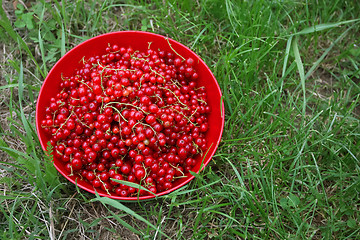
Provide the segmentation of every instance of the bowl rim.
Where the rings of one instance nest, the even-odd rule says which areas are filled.
[[[202,58],[189,48],[181,43],[168,37],[159,34],[143,31],[138,31],[130,30],[128,31],[120,31],[110,32],[93,37],[86,40],[80,43],[65,53],[54,65],[48,73],[44,80],[40,90],[37,98],[36,111],[36,115],[35,119],[38,138],[42,147],[45,152],[47,151],[47,142],[43,142],[40,136],[41,129],[40,122],[39,100],[45,90],[44,90],[43,86],[48,80],[52,73],[61,63],[65,59],[73,52],[77,51],[77,49],[86,44],[97,39],[119,34],[136,34],[148,36],[150,35],[154,37],[166,39],[171,43],[174,43],[195,55],[197,59],[206,69],[210,74],[215,81],[216,89],[220,97],[220,109],[221,119],[220,132],[217,140],[212,143],[209,147],[198,170],[197,169],[197,174],[202,171],[205,167],[210,162],[218,147],[222,137],[225,119],[224,103],[220,87],[214,75]],[[99,192],[94,188],[89,188],[77,183],[77,178],[73,179],[68,176],[56,165],[53,160],[53,163],[58,172],[68,180],[78,187],[79,187],[95,195],[96,196],[97,194],[102,197],[107,197],[125,202],[130,201],[128,202],[156,199],[162,196],[166,195],[179,189],[187,184],[196,177],[194,175],[189,173],[187,179],[179,184],[169,189],[154,195],[152,194],[143,196],[131,197],[111,196],[113,195],[105,194]],[[210,153],[211,155],[205,164],[204,160],[213,144],[216,144]]]

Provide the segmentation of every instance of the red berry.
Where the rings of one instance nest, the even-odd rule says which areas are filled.
[[[156,119],[154,115],[150,114],[146,116],[145,121],[149,124],[155,123],[156,121]]]
[[[82,161],[79,159],[75,158],[71,161],[72,169],[75,170],[80,170],[82,167]]]
[[[135,172],[135,177],[139,180],[143,179],[145,176],[145,170],[141,168],[139,170],[138,168]]]

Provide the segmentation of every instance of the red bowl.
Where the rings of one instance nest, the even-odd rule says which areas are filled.
[[[41,126],[41,122],[45,117],[45,109],[48,105],[51,98],[55,96],[60,90],[61,75],[67,76],[71,76],[76,68],[80,68],[82,57],[86,59],[92,56],[104,54],[105,48],[110,44],[116,44],[122,47],[131,47],[135,50],[143,51],[147,51],[150,41],[152,49],[159,49],[167,51],[172,51],[171,47],[179,54],[186,58],[191,57],[195,60],[195,68],[199,76],[198,82],[200,87],[205,85],[208,97],[208,102],[212,110],[208,117],[209,121],[209,129],[206,134],[206,138],[208,143],[208,151],[203,157],[199,156],[198,164],[193,168],[193,172],[198,172],[204,168],[210,161],[216,150],[221,139],[224,123],[224,108],[221,91],[217,82],[214,76],[203,60],[187,47],[178,42],[160,35],[146,32],[134,31],[124,31],[108,33],[92,38],[80,44],[69,51],[56,63],[47,76],[41,88],[38,98],[36,110],[36,126],[39,139],[43,149],[46,151],[47,144],[50,139],[49,135],[45,133]],[[75,176],[68,176],[63,163],[59,159],[54,158],[53,162],[57,170],[72,183],[76,184],[81,188],[95,194],[95,190],[99,195],[116,199],[129,201],[150,199],[156,197],[151,195],[136,197],[123,197],[110,195],[101,189],[96,189],[89,183]],[[189,173],[185,177],[175,180],[174,187],[166,191],[157,194],[157,196],[165,195],[183,186],[195,177]]]

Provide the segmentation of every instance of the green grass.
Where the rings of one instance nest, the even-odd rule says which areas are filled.
[[[360,51],[359,40],[360,34],[359,5],[357,1],[327,1],[323,0],[293,1],[237,1],[233,0],[167,1],[29,1],[25,7],[20,2],[15,11],[10,1],[3,0],[0,12],[0,67],[0,239],[161,239],[360,239],[360,233],[360,117]],[[36,99],[43,80],[49,70],[64,53],[83,41],[99,34],[122,30],[144,30],[168,36],[188,46],[204,59],[215,75],[223,93],[225,108],[225,126],[222,140],[212,162],[187,186],[156,200],[134,203],[121,202],[99,197],[78,189],[57,173],[49,158],[41,149],[34,126]]]

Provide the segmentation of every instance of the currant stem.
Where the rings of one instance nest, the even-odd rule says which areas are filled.
[[[175,48],[174,50],[170,43],[168,38],[166,36],[167,43],[168,41],[169,46],[176,55],[177,55],[181,58],[182,58],[183,61],[187,60],[186,59],[175,51]]]
[[[57,134],[60,129],[61,131],[61,129],[68,121],[74,112],[72,111],[67,118],[64,123],[60,125],[60,126],[57,130],[54,135],[56,135]]]
[[[178,102],[184,106],[186,110],[188,110],[188,106],[180,101],[180,100],[176,94],[171,90],[170,89],[158,86],[158,88],[162,89],[167,90],[173,94],[178,101]]]
[[[195,115],[198,109],[196,108],[194,112],[190,115],[190,119],[193,115]]]
[[[134,72],[137,70],[131,69],[127,69],[117,68],[119,69],[114,68],[110,68],[106,66],[104,66],[99,62],[98,61],[98,65],[102,67],[104,69],[102,70],[107,69],[117,71],[130,71]]]
[[[88,128],[91,129],[91,127],[86,124],[80,119],[79,118],[76,114],[75,115],[79,122]]]
[[[184,117],[192,124],[195,126],[199,126],[198,125],[197,123],[193,123],[185,114],[179,111],[174,108],[170,108],[180,114]]]
[[[128,121],[121,113],[116,107],[112,106],[108,106],[109,107],[113,109],[122,117],[124,121],[128,122]],[[107,106],[106,104],[105,107],[107,107]]]
[[[105,109],[108,105],[113,104],[117,104],[129,106],[133,107],[141,111],[146,114],[150,114],[148,113],[139,107],[136,106],[132,104],[117,102],[110,102],[104,105],[104,107]]]
[[[86,83],[82,80],[78,80],[78,82],[80,82],[87,86],[93,93],[93,89]]]
[[[180,172],[181,172],[182,176],[178,176],[181,177],[185,176],[184,172],[179,169],[178,166],[175,166],[170,163],[169,164],[170,166],[174,168]]]
[[[198,155],[199,153],[202,157],[203,153],[203,152],[201,148],[194,142],[193,141],[193,145],[196,149]]]
[[[171,81],[173,84],[174,85],[178,88],[180,89],[181,84],[180,83],[172,81],[174,80],[172,78]],[[180,86],[177,85],[179,84]]]
[[[149,66],[150,71],[157,75],[159,75],[161,77],[165,80],[165,77],[160,74],[154,70],[150,67]]]
[[[86,63],[85,58],[85,56],[84,56],[80,59],[79,64],[81,61],[84,65]]]

